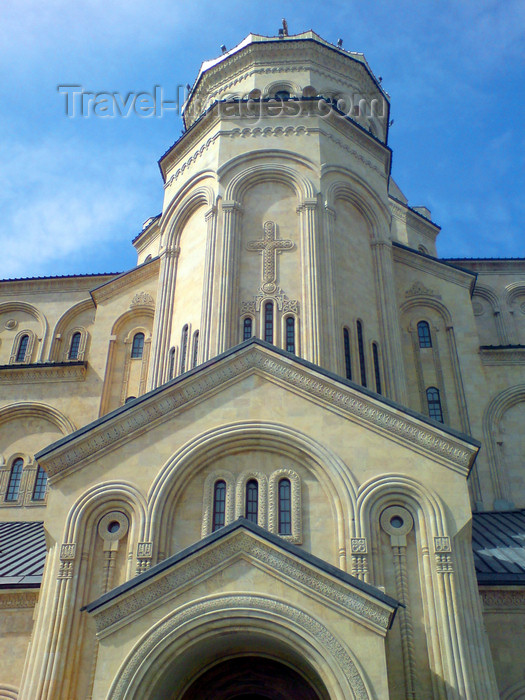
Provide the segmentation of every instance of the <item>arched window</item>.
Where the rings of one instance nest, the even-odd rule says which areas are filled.
[[[429,387],[426,391],[428,409],[429,417],[439,422],[443,423],[443,416],[439,390],[435,387]]]
[[[243,323],[243,341],[245,341],[251,338],[253,333],[252,332],[252,318],[250,317],[245,317]]]
[[[173,346],[170,350],[169,354],[168,371],[168,379],[172,379],[174,377],[175,363],[175,349]]]
[[[264,337],[265,341],[269,343],[273,343],[273,302],[267,302],[264,307],[265,313],[265,328]]]
[[[220,480],[215,483],[214,487],[213,510],[213,516],[212,531],[215,531],[221,528],[225,525],[225,514],[226,492],[226,483],[222,480]]]
[[[345,368],[346,378],[350,380],[352,379],[351,360],[350,337],[348,329],[344,327],[343,334],[344,344],[344,348]]]
[[[131,354],[131,359],[141,359],[143,355],[144,343],[144,333],[140,332],[134,335],[132,343]]]
[[[35,501],[44,500],[46,494],[48,477],[47,478],[47,473],[39,464],[37,471],[33,492],[32,496],[32,500]]]
[[[250,479],[246,485],[246,499],[245,518],[257,525],[258,517],[258,482],[254,479]]]
[[[295,319],[292,317],[287,317],[286,322],[286,349],[288,352],[295,353]]]
[[[24,362],[29,342],[29,334],[25,334],[21,336],[18,347],[15,362]]]
[[[290,97],[290,92],[287,90],[282,89],[284,90],[278,90],[275,94],[275,99],[280,100],[288,100]]]
[[[18,458],[13,461],[10,472],[9,480],[5,497],[5,501],[15,501],[18,499],[22,475],[23,465],[24,463],[22,458]]]
[[[361,382],[362,386],[367,387],[366,371],[363,336],[362,322],[358,320],[356,323],[357,331],[358,345],[358,349],[360,369]]]
[[[382,392],[381,381],[378,350],[378,345],[374,342],[372,345],[373,356],[374,370],[376,389],[376,393],[381,394]]]
[[[81,337],[81,332],[76,332],[72,335],[68,355],[68,359],[73,360],[77,360],[79,352]]]
[[[185,372],[186,368],[187,351],[188,343],[188,326],[186,325],[182,328],[181,345],[180,371],[181,374]]]
[[[196,367],[197,363],[198,351],[199,331],[197,329],[193,335],[192,361],[192,368]]]
[[[429,324],[425,321],[420,321],[417,325],[419,344],[419,348],[427,348],[432,347],[432,342]]]
[[[279,481],[278,504],[278,523],[279,534],[284,535],[291,535],[291,484],[289,479],[286,478]]]

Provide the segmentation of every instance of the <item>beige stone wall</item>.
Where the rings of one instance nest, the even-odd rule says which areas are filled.
[[[33,626],[34,607],[37,599],[38,593],[32,590],[0,591],[0,694],[5,690],[18,691],[21,679],[28,646]]]

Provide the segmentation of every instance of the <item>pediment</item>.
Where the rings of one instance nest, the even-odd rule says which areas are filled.
[[[284,581],[289,593],[288,599],[294,600],[301,596],[315,600],[317,605],[334,607],[343,615],[383,636],[390,627],[399,603],[376,588],[344,572],[244,519],[240,519],[167,559],[89,604],[84,609],[94,616],[98,638],[104,637],[171,601],[177,604],[181,593],[196,589],[209,579],[215,578],[212,588],[215,594],[222,593],[220,582],[225,571],[235,567],[242,561],[245,570],[251,568],[267,574],[268,584],[250,591],[250,595],[273,596],[272,581]],[[235,571],[229,578],[236,581]]]
[[[47,472],[52,483],[91,460],[124,442],[128,442],[196,405],[254,374],[285,392],[291,392],[305,401],[305,413],[312,402],[397,443],[418,451],[466,476],[477,454],[479,443],[470,437],[429,420],[423,416],[341,377],[257,339],[251,339],[110,413],[44,449],[35,456]]]

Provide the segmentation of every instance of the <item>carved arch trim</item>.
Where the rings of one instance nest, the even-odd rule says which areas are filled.
[[[313,169],[310,161],[292,152],[282,150],[271,149],[260,152],[251,151],[234,158],[221,167],[218,172],[221,181],[229,180],[225,190],[224,200],[243,202],[246,191],[256,184],[267,181],[279,182],[292,189],[301,203],[304,200],[313,200],[316,196],[316,191],[312,182],[305,176],[297,171],[297,165],[305,167],[309,170]],[[228,174],[233,169],[244,165],[246,162],[246,167],[229,179]],[[260,161],[278,158],[278,162],[271,162],[265,163]],[[293,163],[296,167],[287,164],[286,161]]]
[[[525,402],[525,384],[520,384],[505,390],[493,397],[486,408],[483,417],[483,439],[488,451],[490,474],[495,499],[512,502],[509,486],[504,471],[498,443],[500,421],[507,410],[520,403]]]
[[[68,435],[76,430],[75,425],[62,413],[55,408],[42,403],[30,402],[21,402],[8,405],[0,409],[0,425],[12,420],[31,418],[37,417],[41,419],[49,422],[56,426],[64,435]]]
[[[169,522],[165,511],[172,510],[187,482],[188,474],[195,474],[199,469],[212,461],[215,455],[225,456],[225,450],[250,449],[277,449],[284,460],[288,454],[316,475],[331,504],[336,530],[336,540],[340,555],[340,567],[346,569],[346,540],[349,535],[348,528],[356,509],[357,483],[348,466],[333,452],[328,448],[295,429],[271,422],[241,421],[219,427],[197,436],[183,446],[165,465],[154,480],[148,495],[148,506],[150,513],[151,530],[148,534],[150,540],[156,542],[161,553],[167,545],[166,534],[161,531],[160,522]]]
[[[63,349],[64,347],[61,341],[63,334],[71,322],[79,315],[90,310],[95,310],[95,305],[93,299],[89,298],[80,302],[68,309],[56,323],[53,335],[49,356],[51,361],[57,361],[66,354],[70,348],[66,342],[67,351]],[[82,330],[86,333],[85,329],[79,327],[75,330]]]
[[[195,643],[209,635],[218,635],[230,628],[234,619],[236,628],[246,627],[253,632],[261,631],[294,646],[315,668],[334,700],[366,700],[373,696],[362,672],[350,651],[327,627],[304,611],[275,599],[254,595],[227,595],[211,597],[183,606],[151,628],[133,648],[120,668],[108,694],[108,700],[130,700],[140,694],[149,685],[148,670],[153,667],[158,678],[161,658],[164,667],[168,666],[172,655],[192,642]]]

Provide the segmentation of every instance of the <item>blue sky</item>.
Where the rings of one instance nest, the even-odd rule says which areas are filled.
[[[520,0],[411,0],[300,2],[268,0],[264,2],[152,0],[83,0],[75,3],[63,0],[21,0],[0,5],[0,239],[1,243],[0,278],[128,270],[137,261],[130,240],[141,230],[142,222],[162,209],[162,182],[156,160],[181,135],[181,119],[173,112],[150,118],[67,118],[64,99],[56,86],[73,83],[93,92],[151,92],[155,85],[161,85],[168,100],[175,97],[178,85],[192,84],[201,62],[219,55],[221,43],[231,48],[250,32],[274,35],[286,16],[291,34],[312,28],[330,42],[342,37],[346,49],[363,52],[391,97],[393,175],[412,205],[427,205],[442,228],[437,249],[442,256],[499,257],[525,256],[525,138],[523,124],[525,105],[525,4]]]

